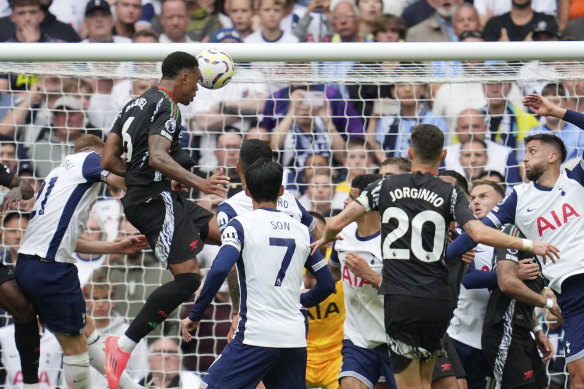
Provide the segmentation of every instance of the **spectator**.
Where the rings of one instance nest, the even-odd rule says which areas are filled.
[[[553,134],[561,138],[566,146],[567,150],[567,154],[566,161],[577,157],[581,157],[584,149],[584,133],[576,126],[570,123],[555,117],[547,116],[541,117],[541,125],[530,130],[526,136],[529,136],[541,133],[548,133]],[[566,90],[561,84],[549,83],[543,89],[541,95],[545,97],[553,103],[563,108],[566,108]],[[524,152],[519,153],[522,160]]]
[[[254,0],[230,0],[226,6],[226,11],[233,25],[233,29],[238,33],[241,40],[246,38],[253,33],[253,23],[254,9],[253,4]]]
[[[305,13],[296,24],[294,29],[294,33],[301,42],[330,42],[334,32],[330,23],[330,0],[310,0]]]
[[[57,20],[54,14],[48,10],[53,0],[43,0],[37,1],[35,0],[15,1],[10,0],[10,5],[13,11],[15,4],[24,4],[28,3],[29,6],[35,6],[40,3],[42,19],[41,17],[40,27],[41,33],[54,39],[69,42],[78,42],[81,40],[79,36],[76,32],[70,25]],[[0,19],[0,42],[6,41],[15,36],[15,25],[11,16],[6,16],[1,18]]]
[[[182,355],[175,340],[170,338],[160,338],[153,342],[148,351],[148,365],[149,371],[148,376],[140,381],[140,385],[145,386],[154,379],[158,388],[198,388],[202,381],[197,375],[191,372],[182,371]]]
[[[328,169],[317,169],[308,182],[309,184],[305,193],[299,200],[299,201],[307,210],[318,213],[327,218],[332,216],[332,200],[334,196],[334,185],[332,182]]]
[[[518,79],[525,80],[516,82],[521,90],[522,95],[534,94],[541,94],[543,87],[548,83],[547,79],[557,79],[561,78],[560,73],[553,62],[535,60],[531,60],[523,64],[518,71]],[[533,25],[532,36],[533,41],[560,41],[561,35],[558,31],[557,24],[550,24],[545,21],[541,21]],[[534,75],[545,74],[545,77],[538,77]]]
[[[217,160],[213,151],[216,147],[217,137],[225,131],[234,131],[244,134],[252,127],[257,124],[258,116],[263,112],[267,94],[266,85],[262,83],[240,82],[236,83],[230,83],[221,89],[221,93],[203,88],[197,92],[198,102],[184,118],[191,118],[191,146],[197,150],[194,157],[203,172],[208,173],[214,171],[217,167]]]
[[[456,10],[452,19],[452,26],[454,33],[458,39],[456,40],[460,40],[461,34],[467,31],[481,31],[482,29],[478,12],[472,4],[468,3],[462,3],[456,7]]]
[[[490,18],[484,27],[484,36],[486,41],[528,41],[532,40],[533,32],[532,33],[533,26],[542,21],[552,24],[557,24],[554,17],[555,16],[533,11],[530,0],[517,0],[512,2],[511,10],[504,14]]]
[[[464,177],[470,182],[477,179],[484,171],[488,161],[487,146],[484,141],[476,139],[472,139],[461,143],[460,148],[460,157],[459,161],[464,170]]]
[[[379,168],[379,174],[383,177],[390,175],[394,175],[398,174],[407,173],[411,171],[411,161],[404,157],[390,157],[382,162]]]
[[[304,194],[311,178],[316,170],[323,170],[325,167],[328,172],[329,170],[329,162],[328,158],[321,154],[314,153],[308,156],[304,162],[304,166],[299,169],[284,168],[284,184],[286,188],[297,197],[299,197]]]
[[[83,254],[75,252],[74,256],[76,260],[75,265],[78,270],[78,275],[81,287],[83,288],[86,283],[90,280],[92,275],[95,270],[102,266],[107,256],[104,254]],[[107,236],[106,232],[99,219],[95,215],[90,215],[86,225],[86,229],[81,236],[86,239],[97,241],[106,241]]]
[[[346,143],[346,152],[344,147],[343,150],[342,155],[342,165],[346,171],[345,179],[335,186],[335,194],[332,203],[332,209],[337,210],[342,210],[346,199],[349,195],[352,180],[359,175],[367,174],[372,167],[372,163],[367,148],[365,139],[361,138],[351,138]]]
[[[584,2],[580,0],[558,0],[558,12],[559,26],[560,30],[562,30],[568,25],[569,21],[579,18],[584,16]]]
[[[224,175],[230,177],[230,186],[239,181],[239,175],[236,170],[236,166],[239,159],[239,152],[242,141],[242,134],[235,132],[227,132],[217,137],[217,145],[214,152],[217,160],[217,167],[223,169]]]
[[[99,341],[103,343],[103,347],[106,338],[111,335],[121,335],[129,326],[125,319],[115,309],[116,304],[114,300],[114,287],[108,283],[106,279],[98,277],[95,277],[83,287],[83,296],[86,302],[87,312],[94,320],[95,328],[99,334]],[[146,377],[147,352],[148,348],[146,341],[142,340],[137,347],[138,352],[130,357],[126,371],[135,382]],[[103,375],[92,367],[91,372],[91,382],[94,387],[107,387],[107,381]]]
[[[126,43],[131,42],[131,39],[127,37],[118,35],[114,35],[114,22],[109,3],[104,0],[90,0],[85,11],[85,24],[87,31],[87,37],[81,42],[88,43]]]
[[[382,0],[355,0],[359,10],[359,34],[367,40],[370,41],[374,40],[373,34],[373,30],[377,19],[382,13],[383,4]]]
[[[333,86],[317,85],[312,85],[308,86],[300,84],[292,84],[273,93],[270,99],[267,100],[264,107],[262,125],[269,131],[273,132],[274,128],[282,121],[289,111],[290,107],[290,96],[296,89],[304,89],[314,94],[314,92],[322,92],[324,95],[324,100],[330,105],[332,120],[335,126],[341,133],[343,137],[363,136],[364,128],[360,113],[362,111],[356,111],[352,104],[345,100],[337,88]]]
[[[568,22],[566,26],[562,30],[562,36],[564,40],[584,40],[584,16],[572,20]]]
[[[2,238],[0,252],[2,262],[7,265],[15,266],[16,263],[17,253],[19,249],[22,236],[28,224],[30,217],[29,213],[21,213],[17,211],[13,211],[6,213],[2,219],[2,228],[0,231],[0,235]]]
[[[490,82],[483,85],[484,93],[487,100],[486,106],[481,108],[481,112],[486,116],[489,129],[490,138],[498,143],[512,148],[517,152],[522,149],[522,141],[528,131],[539,124],[536,117],[526,112],[509,100],[509,96],[512,85],[510,82]]]
[[[398,111],[387,115],[374,111],[368,125],[367,134],[368,145],[375,153],[376,160],[380,162],[391,156],[407,156],[412,128],[419,124],[434,124],[446,133],[446,123],[444,119],[435,115],[426,103],[423,97],[427,89],[426,85],[400,83],[395,86],[391,93],[398,103]],[[410,70],[397,70],[394,76],[403,76]]]
[[[466,176],[465,170],[461,161],[461,155],[462,151],[461,144],[473,140],[484,142],[486,146],[486,151],[487,161],[484,168],[485,171],[493,171],[505,177],[504,181],[515,184],[522,182],[522,170],[517,161],[514,150],[491,140],[487,139],[488,131],[487,124],[483,115],[479,110],[473,109],[465,109],[459,113],[456,121],[455,132],[455,137],[460,143],[454,144],[446,147],[447,154],[443,164],[446,169],[455,171]],[[474,174],[474,178],[481,178]]]
[[[462,3],[464,0],[433,0],[429,3],[435,10],[434,14],[430,17],[417,25],[409,28],[406,37],[406,41],[411,42],[439,42],[458,41],[458,38],[454,31],[452,23],[452,18],[456,10],[456,6]]]
[[[86,6],[90,0],[42,0],[48,10],[49,8],[56,18],[56,19],[69,26],[75,31],[77,31],[81,36],[85,35],[79,32],[83,30],[84,18],[84,13]]]
[[[233,28],[219,29],[212,39],[212,43],[242,43],[243,41],[238,31]]]
[[[11,170],[17,172],[18,170],[17,144],[10,140],[10,138],[4,138],[3,136],[0,140],[0,163],[7,167]]]
[[[340,0],[334,6],[331,17],[332,21],[332,27],[336,34],[332,38],[332,42],[363,42],[366,40],[359,32],[359,9],[356,4],[349,0]]]
[[[157,43],[159,42],[158,35],[153,30],[149,29],[143,29],[136,31],[136,32],[132,37],[132,41],[135,43]]]
[[[382,14],[377,17],[373,26],[372,33],[376,42],[404,42],[408,28],[405,22],[402,18],[389,14]]]
[[[14,26],[14,35],[6,40],[8,42],[26,42],[30,43],[51,42],[63,42],[60,40],[49,36],[41,31],[41,24],[44,16],[41,7],[40,0],[13,0],[11,3],[12,12],[10,19]]]
[[[40,354],[38,370],[39,380],[38,388],[45,389],[59,388],[64,386],[62,364],[63,366],[63,353],[56,336],[49,331],[41,328],[40,350]],[[15,337],[15,328],[14,324],[9,324],[0,328],[0,362],[2,366],[2,378],[0,382],[4,388],[23,388],[23,377],[20,360],[18,359],[19,352],[16,346]]]
[[[250,128],[245,135],[244,140],[253,139],[258,139],[268,143],[270,142],[270,135],[268,131],[264,127],[260,126],[256,126]]]
[[[87,130],[85,126],[85,116],[79,100],[71,96],[63,96],[56,101],[53,107],[53,116],[51,124],[42,130],[38,140],[29,146],[28,155],[35,165],[35,169],[42,179],[55,167],[59,164],[63,155],[68,155],[74,153],[74,143],[78,139],[85,133],[101,134],[100,130]]]
[[[284,31],[281,27],[281,23],[284,16],[285,0],[259,0],[257,14],[259,18],[261,27],[256,31],[243,40],[246,43],[297,43],[298,39],[294,34]],[[253,62],[252,67],[256,71],[262,74],[269,80],[274,79],[274,72],[278,72],[276,69],[284,64],[281,62],[264,62],[260,64]],[[272,93],[288,85],[276,82],[268,84],[268,93]]]
[[[473,3],[479,12],[481,20],[481,24],[485,25],[488,20],[494,16],[498,16],[506,13],[510,11],[512,6],[512,0],[474,0]],[[557,5],[558,1],[554,0],[531,0],[531,5],[533,10],[539,12],[553,15],[557,15]]]
[[[141,0],[117,0],[114,7],[115,12],[114,33],[120,36],[124,36],[132,39],[136,31],[135,28],[135,24],[139,19],[141,15]]]
[[[272,135],[270,145],[272,149],[280,151],[282,164],[285,167],[301,168],[307,157],[315,152],[328,157],[332,156],[332,150],[343,151],[345,142],[330,118],[330,109],[326,100],[310,100],[306,98],[307,90],[297,89],[291,93],[288,113],[278,125]]]
[[[199,42],[209,42],[211,38],[221,26],[218,18],[220,1],[216,0],[189,0],[187,3],[190,18],[187,29],[189,37],[194,41]]]
[[[433,7],[430,3],[431,0],[417,0],[412,3],[408,6],[402,11],[401,16],[406,22],[408,29],[428,19],[435,13],[435,9]]]
[[[162,33],[159,38],[160,43],[189,43],[194,42],[187,34],[187,28],[189,21],[189,17],[187,11],[187,6],[185,0],[165,0],[162,4],[162,10],[160,14],[160,22],[162,26]]]
[[[20,76],[12,75],[4,80],[0,80],[0,84],[5,81],[10,85],[10,88],[27,88],[28,90],[22,92],[14,101],[15,105],[0,122],[0,134],[13,139],[17,139],[23,142],[26,147],[36,141],[39,136],[39,129],[49,125],[51,118],[51,112],[50,108],[62,94],[64,79],[58,77],[46,76],[38,78],[34,77],[28,81],[33,82],[30,86],[17,84]]]

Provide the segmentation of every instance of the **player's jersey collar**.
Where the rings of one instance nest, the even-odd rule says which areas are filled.
[[[274,208],[264,207],[259,207],[261,208],[257,208],[259,209],[272,212],[282,212],[279,210]]]
[[[158,87],[158,90],[162,91],[170,96],[174,103],[175,99],[174,96],[168,91],[166,89]]]

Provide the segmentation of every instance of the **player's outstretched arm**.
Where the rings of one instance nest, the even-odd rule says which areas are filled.
[[[342,229],[365,213],[364,207],[358,201],[353,201],[348,205],[337,215],[329,219],[326,224],[322,237],[310,245],[312,249],[313,256],[318,249],[330,242],[341,239],[338,235]]]
[[[541,116],[551,116],[556,117],[562,119],[565,115],[568,109],[563,108],[558,105],[554,104],[544,97],[538,94],[531,94],[524,97],[523,103],[526,107],[530,108],[531,111]]]
[[[123,158],[122,160],[123,148],[122,138],[117,134],[113,132],[110,132],[106,139],[105,146],[102,154],[101,163],[102,168],[119,176],[124,176],[126,172],[126,164]]]
[[[463,229],[467,232],[471,239],[476,242],[485,244],[494,247],[509,248],[528,251],[543,257],[543,263],[545,264],[548,255],[554,264],[557,258],[559,260],[559,249],[556,247],[546,242],[523,239],[511,236],[493,228],[488,227],[478,220],[470,220],[463,225]]]
[[[12,209],[16,209],[19,203],[22,199],[27,200],[34,196],[34,190],[30,184],[29,184],[20,177],[15,174],[9,186],[10,190],[5,196],[0,207],[0,211],[3,213],[8,211]]]
[[[221,286],[239,257],[240,251],[231,245],[223,245],[220,249],[206,277],[200,294],[191,310],[189,316],[182,321],[182,334],[185,342],[189,342],[192,338],[191,330],[196,329],[196,327],[192,328],[193,324],[200,321],[205,310],[219,290]]]
[[[310,267],[308,261],[306,267],[316,279],[316,284],[309,291],[305,292],[300,295],[300,301],[303,307],[309,308],[317,305],[326,299],[329,295],[335,291],[335,282],[330,270],[326,264],[326,260],[323,258],[320,260],[325,262],[324,263],[320,262],[321,267],[317,271],[313,271],[314,265]]]
[[[88,254],[132,254],[149,247],[149,245],[144,235],[139,235],[135,236],[130,236],[119,239],[114,242],[97,241],[81,237],[77,240],[75,251],[79,253]]]
[[[223,197],[227,191],[226,185],[229,185],[229,178],[222,175],[223,171],[221,170],[207,179],[204,179],[192,173],[185,169],[172,158],[169,153],[171,142],[161,135],[151,135],[148,140],[149,156],[149,163],[151,167],[161,172],[168,178],[189,187],[194,187],[207,194],[215,194]]]

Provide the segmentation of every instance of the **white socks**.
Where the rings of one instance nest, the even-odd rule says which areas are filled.
[[[104,345],[97,330],[94,330],[92,334],[87,339],[89,357],[89,361],[92,367],[99,371],[101,374],[105,374],[105,356]],[[142,388],[141,386],[134,382],[126,371],[124,371],[120,379],[120,389],[135,389]],[[30,389],[36,389],[35,387]]]
[[[65,377],[68,387],[72,389],[88,389],[92,386],[90,384],[89,361],[89,357],[87,352],[75,355],[66,355],[63,357]]]
[[[124,335],[120,337],[118,341],[118,345],[121,351],[128,353],[132,353],[135,348],[138,344],[132,340],[125,335]]]

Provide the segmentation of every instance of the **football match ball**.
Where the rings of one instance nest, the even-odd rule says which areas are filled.
[[[210,48],[199,53],[196,57],[198,61],[200,73],[199,82],[200,85],[208,89],[218,89],[228,84],[233,76],[234,72],[234,66],[233,61],[228,54],[220,50]]]

